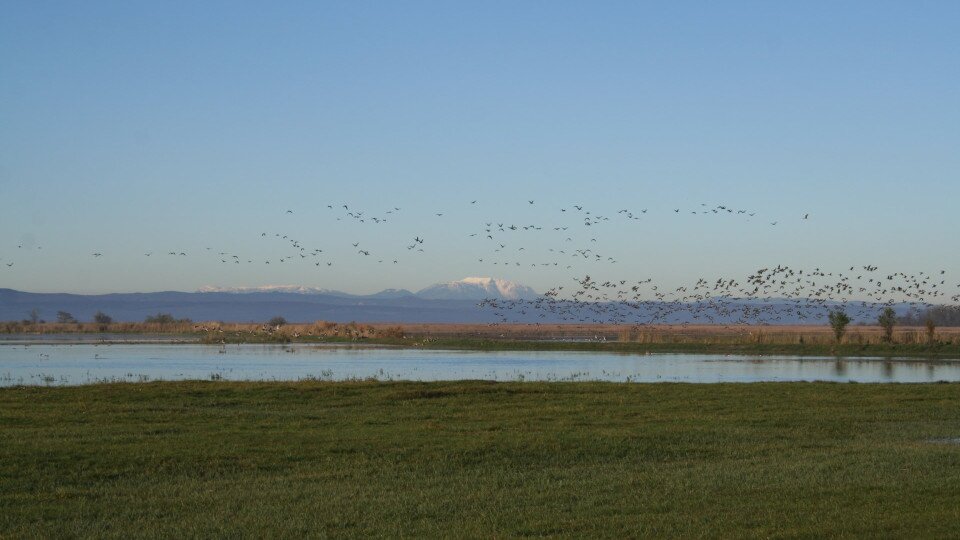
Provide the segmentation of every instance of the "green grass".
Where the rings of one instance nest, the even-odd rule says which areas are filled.
[[[767,384],[645,385],[590,383],[284,383],[173,382],[56,388],[0,389],[0,537],[392,536],[765,537],[956,537],[960,532],[960,446],[929,441],[960,437],[960,385]]]

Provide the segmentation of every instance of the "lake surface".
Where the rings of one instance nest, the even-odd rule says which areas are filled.
[[[229,345],[225,347],[207,345],[142,343],[134,344],[39,344],[5,341],[0,344],[0,386],[27,385],[75,385],[106,382],[140,382],[168,380],[294,381],[306,379],[337,380],[361,379],[426,381],[476,379],[503,381],[583,381],[711,383],[728,382],[805,381],[929,383],[943,381],[960,382],[960,361],[912,359],[708,355],[704,354],[637,354],[566,352],[494,352],[399,349],[365,346],[343,346],[304,344],[282,345]]]

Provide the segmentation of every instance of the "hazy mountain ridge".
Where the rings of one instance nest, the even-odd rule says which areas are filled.
[[[493,323],[501,321],[500,314],[506,315],[510,322],[529,323],[592,322],[601,313],[616,306],[608,302],[586,304],[560,300],[563,307],[556,313],[532,307],[543,301],[519,302],[509,309],[480,308],[478,301],[470,299],[430,299],[412,295],[390,296],[404,291],[385,291],[387,296],[339,296],[334,294],[277,292],[253,292],[245,294],[230,292],[182,292],[118,293],[98,295],[83,295],[63,293],[33,293],[0,288],[0,321],[18,321],[28,318],[31,311],[37,308],[41,319],[54,322],[58,311],[66,311],[81,321],[91,321],[96,311],[103,311],[117,321],[139,322],[156,313],[168,313],[177,318],[187,318],[195,321],[262,322],[280,315],[292,322],[309,322],[320,320],[339,322],[446,323]],[[696,305],[692,305],[656,322],[662,323],[699,323],[730,324],[736,322],[744,308],[755,309],[760,302],[788,314],[793,303],[780,299],[729,299],[726,303],[728,314],[715,316],[709,321],[694,316]],[[824,317],[832,303],[811,311],[808,315],[819,314],[819,318],[809,317],[805,319],[784,315],[775,324],[826,324]],[[637,321],[656,313],[661,305],[676,303],[653,301],[633,312]],[[876,320],[873,316],[862,321],[869,322]]]
[[[208,286],[202,287],[196,292],[205,294],[214,293],[239,294],[276,293],[337,296],[348,298],[392,298],[415,297],[433,300],[481,300],[485,299],[516,300],[520,299],[531,300],[539,296],[534,289],[516,282],[502,279],[486,277],[468,277],[461,280],[439,283],[428,286],[415,293],[405,289],[388,289],[368,295],[346,293],[341,291],[315,287],[295,285],[269,285],[253,287],[226,287]]]
[[[362,297],[281,292],[254,292],[243,294],[227,292],[183,292],[117,293],[98,295],[84,295],[61,293],[32,293],[0,288],[0,321],[17,321],[27,318],[31,310],[39,309],[40,318],[49,321],[55,320],[58,311],[65,311],[82,321],[91,321],[96,311],[103,311],[117,321],[142,321],[148,316],[160,312],[169,313],[178,318],[187,318],[197,321],[261,322],[275,316],[282,316],[291,321],[308,322],[317,320],[379,322],[493,322],[496,318],[490,311],[479,308],[475,300],[428,300],[409,295],[396,297],[371,295]]]
[[[468,278],[464,280],[432,285],[416,293],[403,289],[387,289],[373,294],[361,295],[317,287],[294,285],[269,285],[257,287],[227,287],[205,286],[194,292],[115,293],[96,295],[85,295],[62,293],[32,293],[0,288],[0,321],[15,321],[27,318],[33,309],[39,310],[41,320],[54,321],[58,311],[65,311],[82,321],[91,321],[96,311],[103,311],[117,321],[141,321],[160,312],[197,321],[215,320],[235,322],[261,322],[276,316],[282,316],[291,321],[309,322],[314,320],[415,323],[440,322],[491,323],[498,319],[491,310],[478,307],[479,301],[485,299],[503,300],[538,297],[532,288],[505,280],[490,278]]]
[[[231,287],[205,286],[198,289],[196,293],[223,293],[240,294],[273,293],[308,294],[323,294],[337,296],[355,296],[351,294],[336,290],[316,287],[293,285],[263,285],[265,286],[245,287]]]

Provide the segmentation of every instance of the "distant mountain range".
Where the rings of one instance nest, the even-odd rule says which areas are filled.
[[[377,293],[366,295],[358,295],[330,289],[291,285],[268,285],[256,287],[227,287],[205,286],[197,290],[198,293],[218,293],[241,294],[274,293],[309,295],[323,295],[347,298],[397,298],[415,295],[406,289],[386,289]]]
[[[242,294],[265,293],[282,293],[312,295],[323,295],[347,298],[386,299],[410,297],[438,300],[478,300],[489,299],[512,300],[531,300],[540,296],[531,288],[511,281],[487,277],[468,277],[461,280],[435,284],[427,287],[415,293],[405,289],[386,289],[377,293],[366,295],[357,295],[330,289],[290,285],[271,285],[256,287],[218,287],[208,286],[200,288],[197,292],[204,293],[225,293]]]
[[[296,286],[274,286],[233,288],[205,287],[196,292],[119,293],[98,295],[84,295],[60,293],[32,293],[0,288],[0,321],[18,321],[28,318],[31,311],[37,309],[42,320],[54,321],[58,311],[68,312],[81,321],[91,321],[96,311],[103,311],[117,321],[138,322],[158,313],[168,313],[177,318],[187,318],[195,321],[262,322],[279,315],[292,322],[310,322],[320,320],[339,322],[450,323],[492,323],[501,321],[500,314],[510,322],[539,323],[577,322],[609,322],[608,315],[620,308],[610,303],[595,304],[548,299],[526,286],[500,279],[473,277],[429,286],[415,293],[402,289],[387,289],[374,294],[358,295],[320,288]],[[672,302],[669,317],[656,319],[661,323],[679,323],[690,322],[725,324],[741,321],[745,312],[756,313],[759,306],[778,314],[775,318],[748,316],[749,322],[769,322],[779,324],[825,324],[825,316],[832,303],[808,310],[802,318],[793,303],[782,299],[729,299],[724,301],[724,311],[706,319],[695,315],[700,310],[694,303],[681,310]],[[650,320],[665,303],[646,302],[629,310],[635,321]],[[862,308],[864,314],[850,313],[854,321],[874,321],[879,305]],[[496,299],[497,308],[479,306],[482,299]],[[894,306],[902,314],[908,306]],[[510,300],[528,301],[515,303]]]
[[[478,307],[478,301],[485,299],[516,300],[538,298],[537,293],[529,287],[502,279],[470,277],[462,280],[432,285],[416,293],[403,289],[387,289],[370,295],[357,295],[329,289],[299,286],[227,287],[204,287],[195,292],[120,293],[97,295],[84,295],[61,293],[32,293],[0,288],[0,320],[21,320],[27,318],[31,310],[39,309],[41,319],[54,321],[58,311],[65,311],[82,321],[91,321],[96,311],[103,311],[117,321],[141,321],[160,312],[197,321],[214,320],[234,322],[261,322],[280,315],[290,321],[305,322],[314,320],[412,323],[417,322],[450,322],[479,323],[496,322],[497,316],[489,310]]]
[[[457,300],[468,299],[473,300],[494,299],[517,300],[533,300],[539,296],[532,288],[513,282],[501,279],[474,277],[469,277],[462,280],[432,285],[417,292],[416,296],[421,298],[447,300]]]

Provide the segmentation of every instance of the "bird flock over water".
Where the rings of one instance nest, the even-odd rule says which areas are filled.
[[[841,306],[855,318],[870,319],[881,305],[917,310],[960,302],[960,283],[949,281],[946,269],[914,272],[882,270],[876,265],[854,265],[841,271],[780,265],[758,269],[746,276],[731,277],[701,276],[693,283],[668,287],[647,276],[630,275],[620,279],[593,279],[590,274],[616,274],[620,260],[615,252],[604,248],[603,234],[608,226],[622,227],[632,222],[650,221],[661,225],[665,219],[735,219],[765,227],[777,227],[788,220],[766,217],[756,210],[735,205],[702,203],[689,207],[675,206],[657,211],[644,207],[600,211],[579,203],[517,214],[517,219],[480,219],[457,245],[476,254],[476,264],[503,269],[549,269],[567,273],[570,277],[534,299],[486,299],[479,306],[493,311],[501,323],[542,319],[597,323],[642,324],[734,321],[740,323],[815,322],[825,318],[827,311]],[[462,222],[467,211],[482,206],[477,200],[466,200],[461,208],[429,212],[423,232],[401,240],[391,252],[365,244],[360,226],[382,227],[381,239],[391,233],[395,220],[405,213],[399,205],[373,212],[350,203],[325,203],[319,209],[344,226],[356,227],[358,239],[329,238],[327,246],[313,245],[290,231],[264,230],[244,250],[204,247],[200,253],[178,248],[143,250],[143,258],[165,257],[184,261],[200,257],[224,265],[288,266],[301,264],[319,271],[338,265],[384,264],[389,265],[413,263],[430,248],[430,235],[449,229],[449,215]],[[18,263],[44,247],[21,244],[0,255],[0,269],[14,271]],[[111,254],[104,248],[89,252],[98,263],[108,264]],[[801,224],[811,221],[811,213],[803,212],[791,219]],[[302,214],[293,207],[277,212],[290,218]],[[524,199],[524,207],[540,205],[536,199]],[[538,222],[522,215],[540,215]],[[331,243],[336,243],[336,257],[332,256]]]

